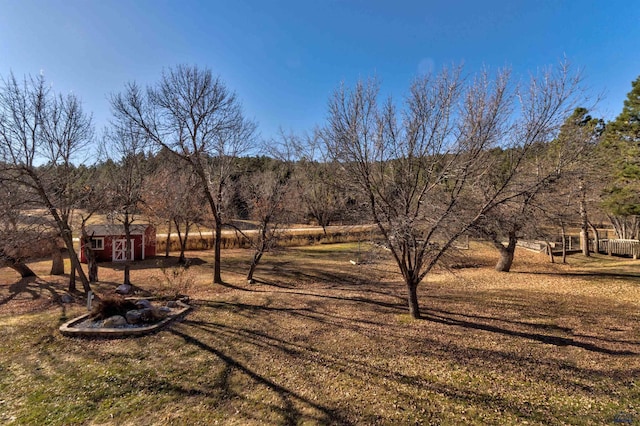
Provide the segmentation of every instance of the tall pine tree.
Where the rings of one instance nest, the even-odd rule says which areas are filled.
[[[622,111],[616,119],[608,124],[604,144],[611,167],[611,180],[604,195],[604,206],[610,216],[619,238],[629,238],[638,239],[640,231],[640,76],[632,84],[632,89],[628,94]]]

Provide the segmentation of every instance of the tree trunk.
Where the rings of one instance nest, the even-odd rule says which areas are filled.
[[[94,283],[98,281],[98,266],[95,253],[93,249],[91,248],[90,244],[91,244],[89,240],[85,240],[84,250],[85,256],[87,260],[88,272],[88,278],[90,283]]]
[[[89,276],[88,276],[90,283],[94,283],[99,281],[98,272],[98,265],[94,255],[90,258],[88,258],[88,266]]]
[[[30,176],[36,184],[38,192],[45,205],[57,224],[60,235],[63,240],[68,251],[71,264],[73,269],[70,278],[69,288],[71,292],[76,290],[75,281],[75,273],[76,271],[82,283],[85,292],[91,291],[88,279],[78,259],[74,246],[71,229],[67,220],[62,219],[58,211],[51,202],[38,177],[32,172],[32,171],[28,171]]]
[[[71,252],[69,249],[69,254],[71,265],[71,269],[69,277],[69,283],[68,290],[69,292],[73,292],[77,291],[76,282],[76,267],[77,257],[72,256]]]
[[[582,254],[587,257],[591,256],[590,255],[589,242],[589,224],[587,212],[586,194],[587,194],[586,188],[583,181],[581,179],[579,187],[581,198],[580,196],[580,201],[579,210],[581,221],[581,229],[580,233],[581,247]]]
[[[417,283],[407,282],[409,314],[415,319],[420,319],[421,317],[418,299],[417,292],[417,287],[418,287]]]
[[[255,251],[247,278],[247,280],[250,284],[253,283],[253,276],[254,272],[258,265],[264,253],[266,252],[269,245],[269,241],[268,230],[270,218],[268,217],[263,220],[258,237],[259,239],[255,247]]]
[[[216,190],[216,200],[212,195],[211,189],[213,189],[210,184],[209,179],[203,168],[200,166],[195,169],[202,182],[205,189],[205,195],[209,204],[214,220],[215,225],[214,244],[214,269],[213,284],[223,284],[223,281],[221,277],[221,251],[222,229],[222,223],[221,212],[219,208],[222,202],[223,196],[224,178],[220,181]]]
[[[170,248],[171,236],[171,232],[172,222],[170,219],[168,222],[168,227],[165,250],[165,258],[168,258],[169,256]]]
[[[253,262],[252,262],[250,266],[250,268],[247,275],[247,282],[250,284],[254,284],[255,280],[254,282],[253,276],[257,265]]]
[[[20,274],[21,278],[32,277],[36,275],[26,264],[12,256],[7,255],[7,254],[0,250],[0,257],[3,259],[0,262],[0,267],[5,265],[14,270]]]
[[[70,274],[69,291],[76,291],[76,277],[77,275],[80,279],[86,294],[91,290],[88,279],[80,263],[76,252],[74,246],[71,231],[61,220],[60,223],[60,227],[62,230],[61,234],[69,255],[72,270]],[[59,217],[55,220],[59,221]]]
[[[71,263],[72,270],[70,276],[69,291],[76,291],[76,274],[80,279],[86,294],[91,290],[88,279],[80,263],[76,252],[74,248],[71,231],[68,227],[64,228],[64,224],[61,225],[62,232],[61,234],[68,252]]]
[[[640,216],[611,216],[610,214],[609,218],[614,227],[618,239],[637,239],[640,227]]]
[[[582,254],[587,257],[590,257],[591,253],[590,249],[589,248],[589,234],[588,229],[582,228],[580,232],[581,248]]]
[[[25,263],[18,261],[14,262],[12,262],[8,264],[9,267],[14,270],[20,274],[21,278],[32,277],[36,276],[36,275]]]
[[[223,282],[221,275],[221,263],[220,259],[221,255],[222,226],[222,221],[217,214],[215,221],[215,229],[214,252],[214,276],[213,280],[214,284],[222,284]]]
[[[593,250],[596,254],[599,253],[599,244],[600,246],[599,239],[599,234],[597,229],[590,221],[589,224],[588,224],[592,231],[594,236],[594,248]]]
[[[88,271],[88,279],[90,283],[94,283],[98,281],[98,267],[95,253],[91,245],[91,238],[86,231],[84,222],[81,227],[81,236],[83,243],[82,245],[83,249],[84,255],[87,261]]]
[[[580,203],[581,229],[580,233],[581,243],[581,250],[583,255],[588,257],[590,256],[589,243],[589,229],[586,205],[585,198],[584,200],[584,193]]]
[[[123,223],[125,232],[125,255],[124,272],[124,276],[123,285],[131,285],[130,276],[131,261],[130,257],[131,251],[131,241],[130,226],[129,217],[127,212],[125,212],[125,219]]]
[[[563,233],[561,234],[562,240],[562,263],[564,264],[568,263],[566,262],[567,254],[567,239],[566,232],[564,227],[563,225],[561,232]]]
[[[180,249],[180,253],[178,261],[178,264],[185,264],[184,253],[182,249],[183,245],[183,240],[182,235],[179,224],[178,219],[174,217],[173,221],[176,227],[176,230],[178,237]]]
[[[514,256],[514,250],[504,246],[499,249],[500,254],[500,258],[498,262],[495,267],[496,271],[503,272],[509,272],[513,262]]]
[[[64,260],[62,254],[61,248],[58,246],[57,241],[52,241],[52,264],[50,274],[53,275],[64,275]]]
[[[190,224],[187,220],[185,223],[185,231],[183,240],[181,244],[181,248],[180,259],[181,259],[183,264],[186,263],[186,259],[185,255],[190,228]]]
[[[555,263],[555,257],[554,259],[553,249],[550,242],[549,241],[545,241],[547,248],[546,247],[548,256],[549,254],[550,263]]]
[[[247,276],[247,281],[249,284],[253,284],[254,282],[253,276],[256,269],[262,256],[262,254],[255,254],[253,258]]]
[[[123,284],[127,285],[131,285],[130,274],[130,270],[131,266],[129,261],[127,261],[124,266],[124,277]]]
[[[185,232],[183,237],[180,232],[180,228],[176,220],[176,227],[180,243],[180,253],[178,261],[179,264],[185,264],[186,262],[185,252],[186,250],[190,225],[188,221],[185,221]]]
[[[517,238],[514,232],[509,232],[509,240],[507,246],[505,246],[500,242],[494,241],[494,245],[498,248],[500,254],[500,258],[497,263],[495,267],[496,271],[501,272],[509,272],[512,265],[514,259],[514,255],[517,242]]]

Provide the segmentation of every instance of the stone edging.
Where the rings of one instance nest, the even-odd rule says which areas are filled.
[[[141,327],[123,328],[73,328],[74,325],[83,321],[89,317],[89,313],[82,315],[64,323],[59,328],[62,335],[69,337],[91,337],[114,338],[118,338],[130,336],[137,336],[151,333],[161,328],[170,322],[181,316],[191,309],[191,306],[180,301],[176,301],[181,308],[175,313],[155,324]]]

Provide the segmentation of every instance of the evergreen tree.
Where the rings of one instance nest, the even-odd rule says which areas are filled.
[[[604,205],[620,238],[638,238],[640,229],[640,76],[632,84],[632,89],[628,94],[622,111],[618,117],[607,125],[605,140],[603,145],[611,172],[609,184],[605,192]]]

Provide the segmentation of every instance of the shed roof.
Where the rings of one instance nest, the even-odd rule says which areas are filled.
[[[95,225],[87,225],[85,228],[88,235],[101,236],[112,235],[116,235],[120,236],[125,234],[124,225],[120,224],[97,224]],[[130,227],[130,235],[140,235],[144,234],[147,228],[152,225],[146,224],[131,224]]]

